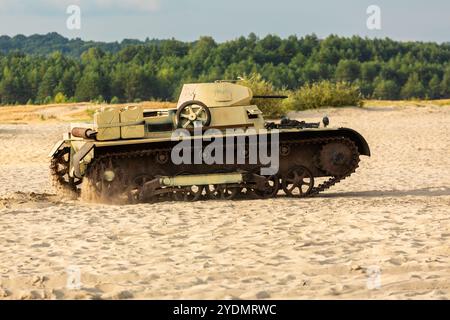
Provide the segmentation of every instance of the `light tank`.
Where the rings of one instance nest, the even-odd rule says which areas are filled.
[[[316,195],[348,177],[357,169],[361,155],[370,156],[369,146],[364,138],[357,132],[348,128],[330,128],[326,116],[321,122],[311,123],[284,118],[276,122],[266,122],[259,107],[253,103],[255,99],[274,98],[285,98],[281,96],[254,96],[248,87],[225,81],[212,83],[184,84],[176,108],[170,109],[143,109],[140,105],[122,108],[106,107],[95,112],[93,124],[71,124],[70,132],[65,133],[63,139],[55,144],[50,153],[51,161],[51,172],[56,188],[87,200],[111,203],[133,203],[172,200],[194,201],[202,199],[267,198],[284,195],[290,197],[306,197]]]

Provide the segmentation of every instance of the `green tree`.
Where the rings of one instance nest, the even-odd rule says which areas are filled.
[[[336,69],[335,76],[336,80],[339,81],[353,82],[354,81],[360,77],[361,69],[360,63],[358,61],[350,60],[341,60],[338,64]]]
[[[404,99],[419,98],[423,98],[425,95],[425,89],[417,73],[413,73],[413,75],[412,73],[403,87],[402,86],[401,93],[401,97]]]
[[[22,104],[27,101],[27,97],[25,87],[26,85],[22,77],[7,67],[5,67],[3,71],[3,76],[0,82],[0,98],[2,104],[14,104],[18,103]]]
[[[119,43],[102,43],[77,39],[67,39],[55,33],[45,35],[0,37],[0,104],[26,103],[29,99],[38,104],[50,99],[60,92],[66,96],[68,101],[83,100],[88,101],[97,99],[101,95],[108,102],[115,96],[121,101],[146,100],[150,99],[173,100],[177,99],[183,83],[213,81],[219,79],[233,79],[244,74],[258,73],[277,90],[285,89],[294,90],[323,80],[349,82],[360,88],[364,96],[388,99],[419,97],[450,98],[450,43],[397,42],[390,39],[369,39],[358,37],[345,38],[333,35],[321,40],[315,34],[302,37],[292,36],[283,39],[275,35],[269,35],[260,39],[254,34],[217,44],[212,37],[203,37],[193,42],[183,42],[172,39],[125,40]]]
[[[124,84],[124,94],[127,101],[133,101],[136,99],[147,99],[151,98],[152,94],[152,82],[151,75],[146,72],[144,68],[136,66],[132,66],[134,67],[128,69],[126,75],[126,80]]]
[[[445,71],[442,82],[441,83],[441,93],[442,97],[446,98],[450,98],[450,65]]]
[[[387,80],[379,79],[375,87],[373,94],[373,98],[378,99],[382,99],[393,100],[398,98],[399,94],[399,88],[397,84],[392,80]]]
[[[102,95],[102,89],[104,85],[104,82],[102,78],[99,73],[92,70],[86,70],[78,83],[76,90],[75,96],[77,101],[84,102],[93,100]]]
[[[46,70],[46,71],[38,89],[37,100],[40,101],[44,101],[46,97],[53,97],[54,95],[54,91],[58,83],[58,80],[55,68],[51,66]]]
[[[441,90],[441,81],[439,77],[440,76],[434,75],[431,79],[428,84],[428,94],[431,99],[436,99],[440,98]]]
[[[365,62],[361,64],[361,77],[363,81],[371,82],[372,81],[378,76],[379,72],[379,63],[375,61],[368,61],[370,62]]]

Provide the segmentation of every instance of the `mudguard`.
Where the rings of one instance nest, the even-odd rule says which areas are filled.
[[[95,146],[95,144],[91,142],[89,142],[85,144],[74,154],[73,161],[74,175],[75,177],[80,179],[83,177],[82,176],[80,168],[80,163],[84,158]]]
[[[53,147],[48,155],[48,157],[52,157],[60,150],[61,146],[63,146],[65,144],[65,140],[61,140],[57,142]]]
[[[356,131],[352,129],[346,128],[339,128],[338,131],[342,133],[343,133],[344,136],[349,138],[353,141],[354,141],[358,148],[359,153],[362,155],[368,156],[370,157],[371,156],[371,152],[368,144],[364,137],[359,133]]]
[[[324,129],[320,129],[300,130],[289,130],[280,132],[280,136],[284,139],[299,139],[335,137],[345,137],[351,139],[356,145],[358,149],[359,155],[370,156],[371,154],[369,146],[367,142],[361,134],[356,131],[352,129],[346,128],[336,128]]]

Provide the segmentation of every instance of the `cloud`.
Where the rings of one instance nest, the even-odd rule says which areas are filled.
[[[3,12],[7,10],[14,9],[15,9],[21,6],[21,4],[14,0],[0,0],[0,11]]]
[[[158,10],[160,5],[159,0],[39,0],[42,2],[51,7],[66,7],[70,5],[79,5],[81,9],[97,11],[99,10],[110,11],[124,10],[128,12],[152,12]]]
[[[0,14],[24,14],[47,15],[52,15],[59,12],[65,12],[65,9],[70,5],[76,5],[80,6],[81,10],[86,12],[106,14],[115,13],[133,13],[152,12],[157,11],[160,7],[160,0],[0,0]]]
[[[107,9],[124,9],[132,11],[145,11],[150,12],[158,10],[160,5],[159,0],[128,0],[124,1],[118,0],[94,0],[96,6],[100,8]]]

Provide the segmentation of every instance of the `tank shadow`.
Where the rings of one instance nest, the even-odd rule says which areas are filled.
[[[450,196],[450,187],[435,187],[433,188],[424,188],[408,190],[376,190],[360,191],[350,192],[330,193],[326,193],[318,195],[317,197],[327,198],[340,197],[394,197],[417,196]]]

